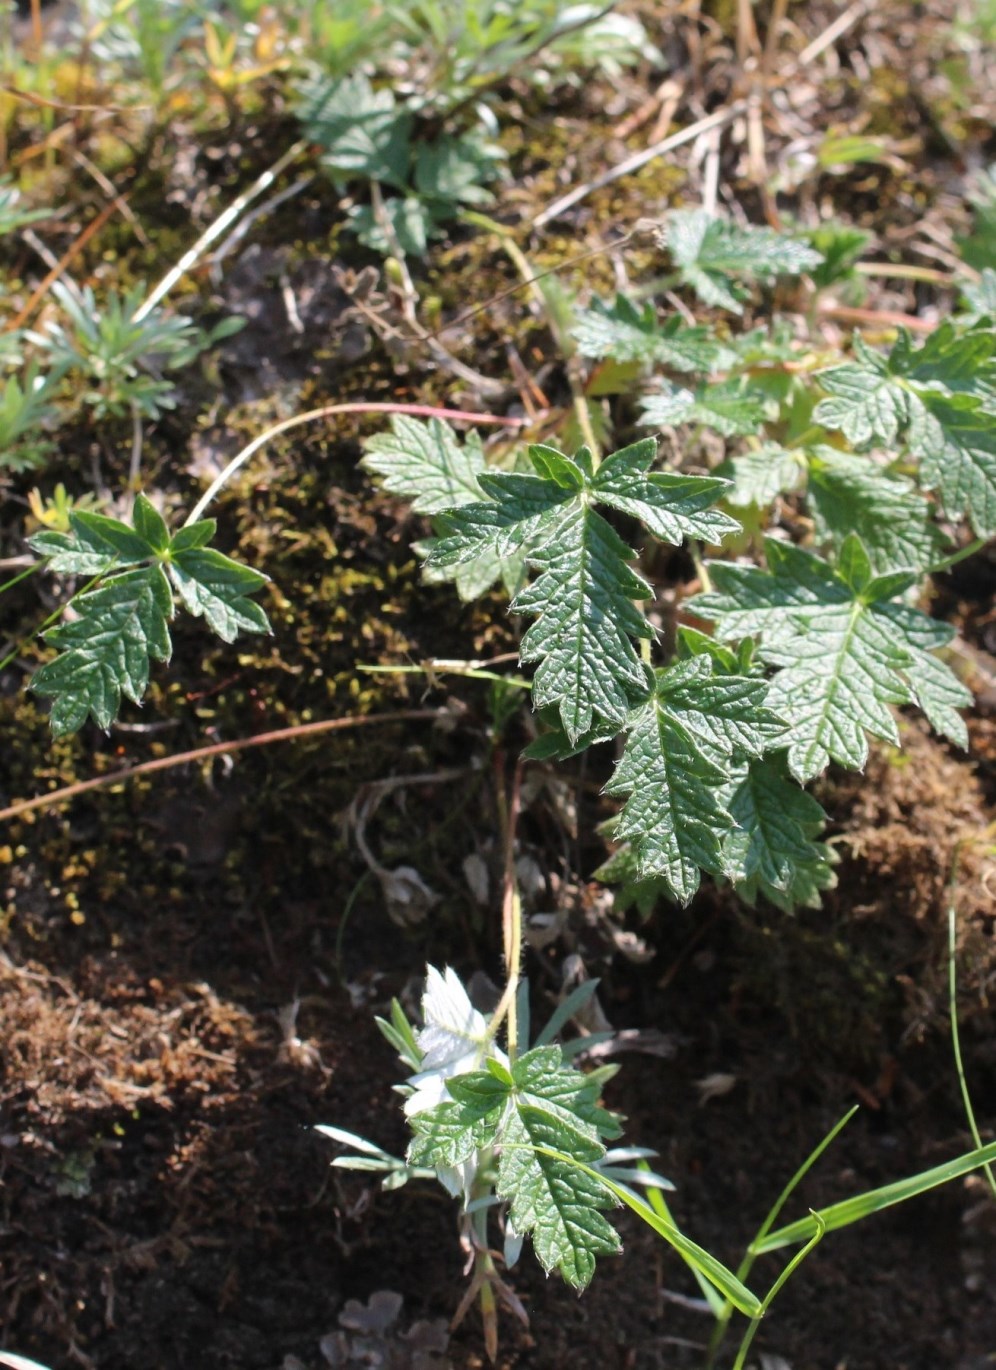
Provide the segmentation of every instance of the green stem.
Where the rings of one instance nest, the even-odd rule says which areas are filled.
[[[957,983],[956,960],[956,913],[954,895],[959,865],[959,851],[956,849],[949,882],[948,917],[948,981],[952,1044],[955,1066],[962,1099],[971,1135],[976,1149],[981,1150],[983,1145],[977,1124],[965,1073],[960,1044],[956,992]],[[996,1198],[996,1177],[991,1166],[987,1163],[983,1168],[993,1194]]]
[[[32,575],[44,564],[40,561],[32,564],[24,570],[2,585],[0,585],[0,594],[4,593]]]
[[[923,267],[912,264],[899,264],[872,262],[857,262],[854,269],[858,274],[870,277],[904,279],[944,285],[955,285],[959,281],[950,273],[934,268]]]
[[[819,1214],[814,1212],[813,1216],[817,1224],[817,1231],[807,1244],[795,1255],[778,1277],[763,1301],[760,1316],[748,1324],[732,1370],[743,1370],[748,1351],[760,1324],[760,1318],[766,1314],[775,1298],[802,1262],[823,1237],[825,1230],[825,1225]]]
[[[572,403],[578,427],[585,444],[591,452],[593,468],[597,469],[600,459],[600,448],[595,435],[583,382],[573,361],[574,349],[542,290],[537,283],[544,273],[536,273],[509,229],[488,216],[472,211],[464,211],[461,218],[498,236],[504,249],[519,273],[523,285],[528,286],[533,297],[542,310],[558,348],[565,360],[572,397]]]
[[[941,573],[973,555],[987,545],[987,540],[982,538],[976,538],[957,552],[942,560],[931,565],[928,569],[931,574]]]
[[[745,1283],[757,1257],[754,1249],[769,1233],[790,1197],[809,1171],[852,1118],[859,1109],[855,1104],[833,1127],[807,1157],[788,1181],[772,1206],[757,1232],[736,1272],[737,1279]],[[711,1370],[725,1335],[734,1307],[728,1301],[717,1318],[707,1350],[706,1370]]]
[[[432,662],[422,666],[377,666],[366,664],[358,664],[355,669],[359,672],[370,674],[422,674],[430,678],[430,684],[434,676],[453,675],[471,679],[491,681],[506,684],[520,689],[531,690],[532,686],[531,682],[520,677],[507,675],[472,667],[468,664]]]

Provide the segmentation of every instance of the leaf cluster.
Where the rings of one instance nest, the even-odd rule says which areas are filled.
[[[486,186],[498,176],[503,155],[479,127],[457,133],[431,131],[431,126],[418,119],[409,102],[399,99],[391,87],[375,88],[363,72],[335,78],[314,76],[299,87],[297,113],[307,137],[321,148],[321,163],[339,184],[370,182],[384,187],[388,193],[369,204],[354,205],[349,214],[353,229],[364,244],[384,254],[394,251],[396,242],[407,255],[422,256],[430,240],[465,207],[484,207],[494,200]]]
[[[60,376],[72,375],[82,383],[80,398],[96,418],[119,417],[134,412],[153,420],[175,404],[175,385],[164,374],[189,365],[200,353],[243,326],[241,319],[228,319],[208,332],[197,327],[191,320],[159,308],[143,313],[144,288],[140,283],[122,294],[112,291],[99,306],[90,286],[74,292],[58,281],[51,289],[61,308],[61,316],[49,322],[45,331],[31,337],[48,354],[54,371]]]
[[[33,673],[30,689],[53,700],[49,722],[56,736],[77,731],[90,715],[100,728],[108,728],[117,715],[123,697],[140,704],[148,685],[151,660],[168,661],[172,651],[169,627],[178,603],[194,617],[203,618],[212,631],[225,642],[232,642],[240,632],[268,632],[266,613],[251,598],[266,582],[267,577],[233,560],[209,545],[217,529],[214,519],[205,519],[170,533],[159,512],[142,494],[135,501],[132,524],[78,508],[68,511],[69,532],[42,531],[29,540],[32,549],[47,560],[48,569],[59,575],[87,578],[87,585],[70,599],[65,620],[45,633],[45,640],[58,654]]]
[[[449,1099],[410,1119],[414,1135],[407,1158],[412,1166],[453,1167],[473,1157],[483,1145],[497,1152],[496,1194],[509,1205],[509,1217],[517,1233],[531,1237],[538,1258],[547,1272],[557,1269],[575,1288],[584,1288],[593,1277],[597,1256],[614,1254],[621,1248],[618,1236],[602,1213],[613,1201],[604,1184],[589,1170],[606,1155],[605,1139],[619,1136],[619,1121],[597,1103],[598,1081],[566,1065],[558,1045],[535,1047],[508,1066],[488,1057],[483,1069],[447,1080]]]

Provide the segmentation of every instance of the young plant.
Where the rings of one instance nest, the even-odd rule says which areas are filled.
[[[433,535],[417,546],[430,579],[450,579],[466,599],[500,581],[510,590],[512,612],[531,620],[519,645],[522,662],[533,663],[532,701],[546,728],[525,753],[532,760],[551,761],[615,739],[618,759],[605,791],[624,801],[610,831],[619,848],[599,874],[623,881],[625,896],[649,911],[659,893],[687,904],[704,875],[731,882],[750,903],[763,896],[782,909],[815,902],[833,879],[831,850],[818,839],[825,815],[804,787],[834,764],[862,769],[871,737],[901,745],[895,708],[918,707],[937,731],[961,747],[968,739],[959,711],[972,697],[941,655],[954,631],[916,606],[927,572],[951,564],[996,530],[996,330],[982,311],[941,327],[918,347],[904,333],[886,356],[855,338],[851,359],[821,355],[783,326],[736,335],[702,323],[659,322],[654,307],[623,297],[580,314],[576,331],[580,352],[597,363],[591,386],[598,394],[642,394],[642,423],[686,432],[690,455],[703,429],[731,447],[716,473],[660,465],[653,437],[599,457],[591,450],[529,445],[507,469],[489,468],[476,438],[462,443],[444,426],[394,419],[391,433],[367,442],[366,465],[433,522]],[[429,1053],[437,1006],[429,990],[422,1038],[396,1016],[387,1033],[412,1066],[429,1064],[409,1085],[431,1081],[432,1107],[406,1106],[414,1136],[406,1162],[366,1156],[399,1177],[433,1168],[470,1211],[483,1194],[507,1204],[513,1234],[531,1234],[540,1262],[581,1286],[615,1243],[601,1211],[606,1194],[621,1195],[597,1170],[609,1132],[593,1091],[558,1054],[517,1053],[514,1030],[503,1056],[494,1043],[502,1011],[487,1025],[463,997],[451,1026],[455,1054],[444,1069]],[[756,288],[824,264],[816,248],[760,230],[738,228],[695,211],[674,215],[661,239],[677,269],[668,282],[739,316]],[[805,510],[809,545],[796,545],[779,527],[761,543],[762,563],[698,559],[702,591],[686,602],[693,621],[679,624],[671,657],[655,661],[657,635],[640,607],[654,593],[616,524],[620,516],[660,543],[751,544],[737,514],[750,512],[754,534],[781,508]],[[709,1290],[734,1278],[716,1314],[735,1304],[756,1318],[823,1233],[989,1160],[993,1147],[773,1234],[774,1211],[752,1252],[806,1240],[762,1304],[729,1272],[689,1260]],[[647,1203],[631,1194],[624,1199],[680,1249],[661,1197]],[[506,1009],[519,975],[518,940],[506,934]],[[978,537],[960,552],[945,555],[953,523],[963,518]],[[860,246],[852,242],[827,278],[848,269]]]
[[[131,524],[78,508],[67,513],[70,532],[42,531],[28,540],[33,550],[46,559],[48,570],[59,575],[88,578],[86,586],[69,599],[70,618],[47,631],[45,641],[59,653],[36,670],[29,686],[36,694],[53,699],[49,722],[56,737],[79,730],[89,716],[104,730],[115,720],[123,697],[140,704],[147,687],[151,660],[168,661],[171,654],[170,624],[178,603],[194,617],[203,618],[211,630],[227,643],[241,632],[266,632],[270,628],[264,611],[251,598],[266,582],[267,577],[238,563],[209,546],[217,528],[213,519],[187,524],[171,535],[161,516],[143,495],[137,496]]]
[[[45,332],[32,335],[33,341],[48,351],[55,369],[62,373],[76,373],[85,383],[80,398],[97,418],[120,417],[133,412],[153,420],[175,404],[175,387],[162,373],[180,369],[195,359],[199,354],[242,326],[242,319],[228,319],[206,333],[190,320],[161,309],[143,310],[145,291],[141,284],[121,295],[111,291],[100,308],[90,286],[76,293],[57,281],[51,289],[61,308],[63,319],[50,322]]]

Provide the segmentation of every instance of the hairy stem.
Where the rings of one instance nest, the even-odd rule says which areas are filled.
[[[197,522],[215,497],[234,475],[259,450],[274,438],[295,427],[340,414],[369,414],[378,413],[401,414],[483,424],[493,424],[515,427],[525,426],[526,420],[511,417],[487,415],[420,404],[388,402],[350,402],[324,406],[293,416],[270,427],[245,446],[225,467],[198,501],[185,522],[185,526]]]

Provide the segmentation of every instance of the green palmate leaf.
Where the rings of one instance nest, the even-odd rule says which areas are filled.
[[[358,176],[404,188],[410,160],[411,114],[403,105],[399,107],[391,89],[374,90],[365,75],[357,75],[335,79],[318,79],[304,84],[300,91],[298,112],[307,137],[323,148],[323,161],[335,175]]]
[[[382,211],[375,212],[371,205],[356,205],[349,212],[349,220],[360,241],[377,252],[389,254],[399,249],[408,256],[422,256],[427,250],[431,239],[437,235],[440,221],[433,205],[413,195],[383,197]]]
[[[825,826],[826,816],[818,803],[789,777],[783,755],[776,754],[748,760],[730,799],[728,809],[737,826],[727,837],[724,850],[727,866],[741,896],[752,904],[760,893],[786,912],[798,906],[820,907],[820,892],[836,883],[832,867],[836,858],[831,848],[815,839]]]
[[[661,328],[653,303],[647,302],[641,309],[625,295],[618,294],[613,304],[596,300],[590,309],[580,311],[573,332],[581,355],[593,358],[610,358],[619,362],[660,363],[674,370],[685,372],[708,372],[722,367],[729,354],[708,328],[687,325],[676,315]]]
[[[776,668],[767,704],[790,723],[784,736],[791,772],[803,783],[821,772],[831,759],[861,770],[867,757],[867,734],[899,743],[892,705],[923,702],[919,692],[932,701],[936,716],[946,717],[955,700],[967,703],[965,691],[947,667],[924,646],[929,631],[931,647],[949,639],[953,632],[917,611],[889,602],[913,583],[916,574],[875,576],[861,541],[852,534],[843,544],[837,569],[799,548],[770,539],[766,542],[767,569],[716,563],[710,569],[716,591],[694,598],[695,612],[716,622],[721,640],[759,636],[759,659]]]
[[[415,1135],[408,1154],[409,1164],[448,1167],[469,1160],[482,1146],[496,1146],[500,1152],[496,1191],[509,1205],[511,1222],[518,1233],[531,1236],[539,1259],[548,1272],[555,1268],[575,1287],[582,1288],[591,1280],[597,1256],[619,1251],[619,1238],[600,1212],[613,1202],[604,1185],[571,1162],[596,1162],[606,1153],[602,1138],[619,1136],[617,1119],[597,1105],[597,1082],[566,1066],[558,1046],[542,1046],[523,1055],[510,1068],[490,1059],[489,1068],[446,1081],[452,1099],[410,1118]],[[537,1151],[544,1147],[562,1154],[558,1159]]]
[[[46,635],[46,641],[60,649],[60,655],[36,671],[30,686],[37,694],[54,697],[50,720],[54,734],[60,735],[78,730],[90,714],[101,728],[108,728],[118,712],[123,694],[135,703],[140,702],[148,683],[150,658],[167,661],[172,648],[166,623],[172,611],[172,597],[162,568],[157,565],[120,573],[98,589],[76,596],[72,603],[78,618],[57,627]]]
[[[725,872],[723,841],[735,823],[722,798],[737,756],[758,755],[784,730],[784,723],[765,705],[768,684],[761,678],[714,673],[712,659],[702,655],[655,673],[655,687],[651,698],[630,717],[624,753],[605,792],[628,797],[614,830],[614,837],[633,844],[639,878],[660,877],[678,900],[686,904],[699,886],[701,869],[717,875]]]
[[[765,420],[767,411],[766,397],[759,392],[746,389],[742,380],[731,380],[720,383],[700,386],[695,392],[663,382],[660,392],[644,396],[641,424],[664,427],[688,423],[703,424],[725,436],[750,435],[759,432]]]
[[[511,609],[537,618],[522,640],[521,659],[540,662],[532,687],[536,708],[555,705],[571,743],[602,720],[622,725],[634,696],[644,692],[646,681],[632,639],[652,637],[652,631],[633,601],[649,598],[650,586],[627,564],[636,556],[596,509],[601,504],[638,517],[657,538],[677,544],[687,535],[715,542],[740,525],[710,507],[726,485],[716,479],[649,471],[656,445],[649,439],[607,457],[595,473],[587,448],[573,459],[544,446],[528,449],[536,475],[496,472],[478,478],[489,501],[465,505],[445,515],[449,534],[426,545],[429,570],[452,570],[488,554],[502,558],[524,553],[527,565],[540,574],[514,598]]]
[[[187,611],[203,618],[224,641],[231,643],[240,631],[266,632],[270,628],[264,611],[249,599],[268,579],[207,546],[216,529],[215,520],[204,520],[181,529],[171,538],[165,521],[145,496],[136,496],[132,524],[78,509],[69,512],[70,533],[41,532],[30,540],[33,549],[48,560],[49,568],[59,574],[105,578],[99,587],[76,594],[69,603],[75,617],[46,634],[46,641],[61,652],[32,676],[31,689],[53,699],[50,724],[57,735],[78,730],[89,715],[103,728],[110,727],[124,697],[139,704],[148,682],[151,659],[168,660],[172,649],[167,624],[174,614],[173,586]]]
[[[691,287],[705,304],[742,314],[742,300],[747,297],[740,281],[770,282],[780,275],[795,274],[817,267],[823,260],[822,254],[805,243],[764,228],[738,225],[712,216],[703,210],[671,212],[667,221],[667,245],[682,282]]]
[[[961,333],[950,323],[933,333],[922,347],[915,350],[907,334],[902,334],[887,358],[855,338],[855,362],[821,372],[819,381],[829,396],[816,407],[814,418],[826,427],[840,429],[852,444],[861,448],[877,442],[891,448],[902,442],[921,463],[921,482],[926,489],[937,489],[946,513],[953,518],[967,515],[979,537],[996,533],[996,333],[983,328]]]
[[[415,153],[414,183],[419,195],[430,201],[437,202],[443,213],[451,214],[461,204],[485,206],[493,202],[494,196],[483,187],[485,183],[494,179],[504,154],[500,147],[487,143],[474,133],[458,137],[444,135],[431,142],[420,142]]]
[[[763,508],[769,505],[781,494],[791,492],[800,486],[806,469],[806,460],[804,451],[783,448],[775,444],[765,444],[760,447],[728,459],[718,470],[718,474],[731,480],[731,488],[724,498],[731,504],[744,507],[752,505]]]
[[[808,504],[813,514],[817,536],[821,542],[830,542],[837,551],[852,531],[860,537],[876,574],[899,570],[924,570],[938,560],[945,540],[931,517],[931,505],[907,479],[887,473],[879,464],[867,457],[844,453],[822,446],[809,454]]]
[[[872,234],[849,225],[830,222],[806,231],[805,236],[810,245],[822,254],[823,261],[812,270],[812,279],[818,289],[846,279],[851,275],[855,264],[872,240]]]
[[[403,416],[392,416],[391,431],[365,440],[363,466],[384,478],[384,488],[409,500],[414,512],[435,516],[481,500],[484,493],[477,478],[487,470],[482,443],[473,429],[462,442],[447,423],[434,419],[426,423]],[[480,597],[499,579],[511,595],[522,585],[525,561],[522,551],[504,557],[485,547],[478,556],[450,569],[427,566],[425,579],[431,583],[454,582],[461,600],[470,601]],[[422,552],[424,546],[416,543],[416,550]]]

